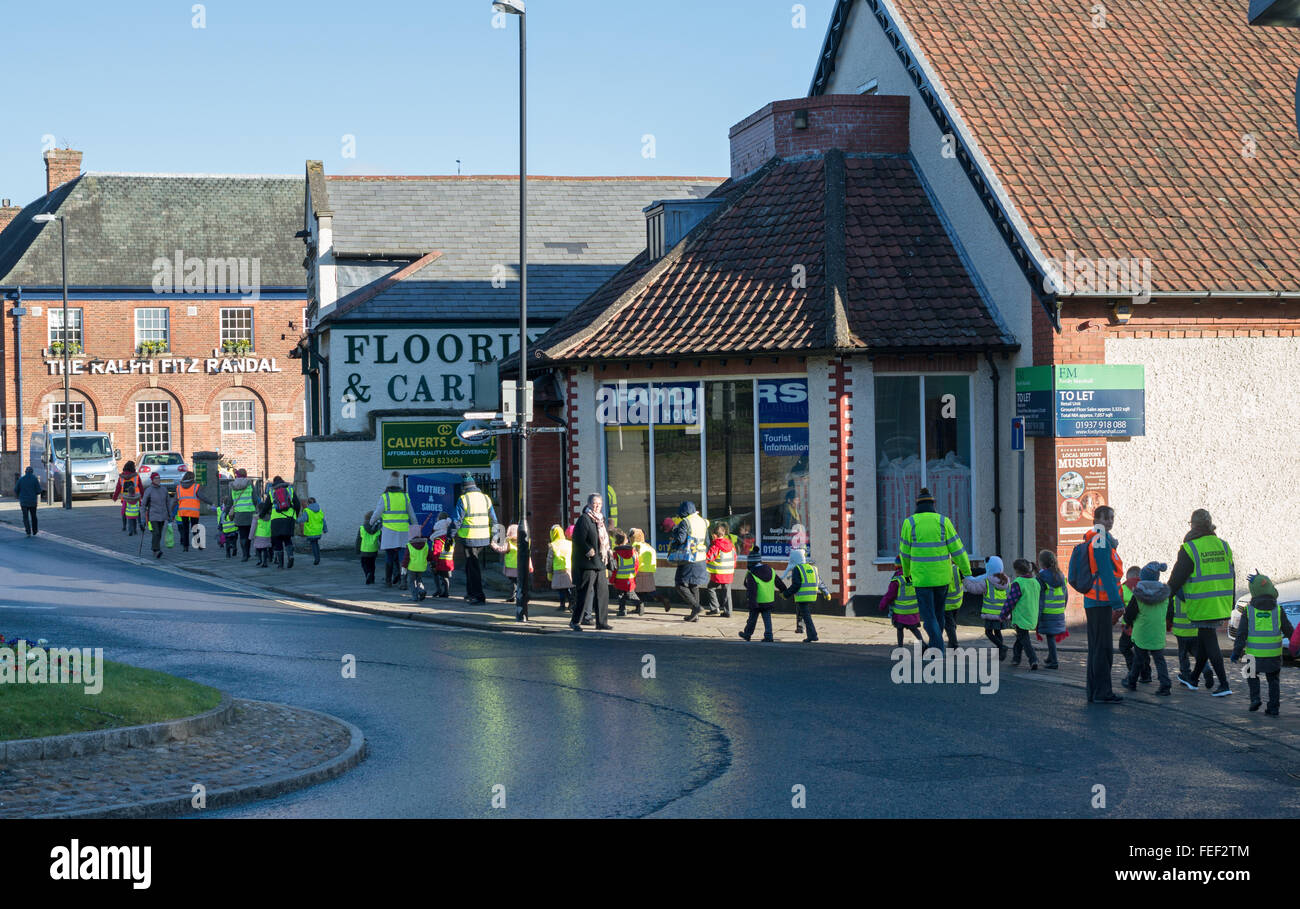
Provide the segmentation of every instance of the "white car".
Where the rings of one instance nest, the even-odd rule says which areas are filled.
[[[181,453],[173,450],[141,454],[136,461],[137,471],[141,476],[145,486],[149,486],[151,473],[158,473],[164,486],[175,486],[189,469],[188,465]]]
[[[1279,606],[1284,610],[1293,627],[1300,629],[1300,580],[1281,583],[1277,585]],[[1251,598],[1248,593],[1237,600],[1229,621],[1228,636],[1235,641],[1240,624],[1243,620],[1246,608]],[[1297,651],[1300,646],[1300,633],[1292,636],[1291,641],[1284,641],[1284,656],[1295,658],[1300,655]]]

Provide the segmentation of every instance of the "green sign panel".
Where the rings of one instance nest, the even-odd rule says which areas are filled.
[[[1016,415],[1025,419],[1026,436],[1067,438],[1143,436],[1145,432],[1145,411],[1144,367],[1140,365],[1060,365],[1016,369]]]
[[[483,442],[465,443],[456,436],[458,422],[454,420],[439,421],[380,422],[381,466],[384,469],[464,468],[487,468],[496,456],[496,437],[490,437]]]
[[[1016,392],[1016,416],[1025,420],[1025,435],[1031,437],[1050,437],[1053,433],[1053,367],[1049,366],[1017,368],[1015,372]]]

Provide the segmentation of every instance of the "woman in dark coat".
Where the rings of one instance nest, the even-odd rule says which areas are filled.
[[[573,537],[573,564],[577,588],[570,625],[572,630],[580,632],[582,616],[589,602],[595,612],[596,629],[611,630],[608,620],[608,573],[612,552],[603,516],[603,501],[600,495],[594,494],[588,497],[587,505],[575,526]]]

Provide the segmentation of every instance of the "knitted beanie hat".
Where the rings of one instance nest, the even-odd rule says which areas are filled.
[[[1139,581],[1159,581],[1161,573],[1167,570],[1168,567],[1166,563],[1152,561],[1147,563],[1140,571]]]
[[[1207,509],[1202,508],[1195,510],[1192,514],[1190,521],[1191,525],[1198,530],[1207,531],[1212,533],[1216,528],[1212,521],[1212,517]]]
[[[916,501],[916,505],[928,504],[932,504],[935,502],[935,498],[927,488],[923,487],[918,494]]]

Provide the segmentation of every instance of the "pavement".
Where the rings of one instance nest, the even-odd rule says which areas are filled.
[[[0,529],[0,620],[4,632],[104,648],[106,657],[194,679],[242,699],[283,703],[331,714],[366,731],[367,758],[353,770],[319,785],[246,805],[192,812],[207,817],[1187,817],[1294,817],[1300,810],[1300,672],[1284,669],[1282,717],[1250,713],[1242,685],[1227,699],[1176,687],[1171,697],[1156,697],[1148,685],[1116,706],[1085,705],[1083,654],[1067,650],[1057,672],[998,665],[998,690],[985,695],[971,684],[898,684],[887,647],[851,643],[748,645],[718,637],[624,634],[502,634],[336,609],[220,577],[138,564],[84,547]],[[340,673],[340,660],[355,660],[356,674]],[[791,801],[795,785],[807,800]]]

